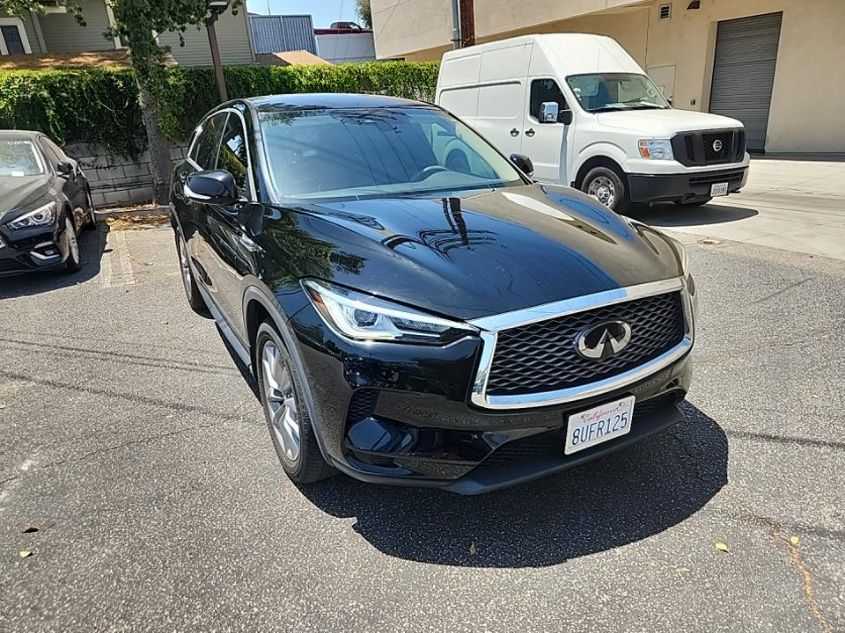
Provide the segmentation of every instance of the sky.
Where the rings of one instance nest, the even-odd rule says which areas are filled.
[[[248,11],[255,13],[268,14],[268,4],[271,14],[312,14],[315,28],[327,28],[332,22],[341,21],[354,21],[359,22],[355,9],[355,0],[247,0]]]

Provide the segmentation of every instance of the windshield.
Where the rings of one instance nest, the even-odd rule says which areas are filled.
[[[490,188],[524,183],[517,170],[491,146],[465,125],[439,110],[421,107],[291,110],[264,111],[259,116],[270,174],[279,197],[295,199],[326,199],[413,195],[435,192]]]
[[[31,141],[14,141],[6,140],[0,142],[0,177],[22,177],[39,175],[44,173],[44,165],[39,153]]]
[[[567,82],[582,107],[589,112],[596,112],[638,109],[666,109],[671,106],[650,78],[646,75],[625,73],[601,73],[568,76]]]

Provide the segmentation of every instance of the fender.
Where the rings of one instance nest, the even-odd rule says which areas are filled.
[[[617,163],[624,171],[628,158],[625,152],[619,145],[605,141],[601,141],[587,145],[578,152],[577,161],[570,173],[569,183],[574,183],[578,174],[585,163],[591,159],[601,157],[610,159]]]

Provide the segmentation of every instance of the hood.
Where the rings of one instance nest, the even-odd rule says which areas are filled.
[[[35,203],[41,198],[51,193],[50,186],[52,179],[48,174],[39,176],[17,177],[0,177],[0,222],[4,219],[8,212]]]
[[[603,126],[622,129],[655,138],[670,138],[678,132],[701,130],[708,130],[730,128],[742,128],[743,124],[738,120],[714,114],[674,109],[639,110],[606,112],[597,114],[597,121]]]
[[[678,256],[668,238],[644,225],[634,224],[573,189],[543,185],[529,185],[449,198],[404,198],[335,202],[298,208],[264,224],[263,240],[274,267],[288,281],[309,275],[446,316],[466,320],[632,285],[669,278],[681,274]],[[269,270],[265,276],[272,285],[274,275]],[[284,285],[277,277],[276,291]]]

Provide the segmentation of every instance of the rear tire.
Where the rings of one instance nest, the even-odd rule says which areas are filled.
[[[590,170],[585,176],[581,184],[581,190],[617,213],[624,213],[631,206],[624,177],[611,167],[599,166]]]
[[[675,204],[682,207],[693,207],[704,206],[712,201],[712,197],[707,196],[700,198],[695,198],[686,200],[682,199],[674,201]]]
[[[296,484],[310,484],[333,475],[337,472],[326,463],[320,450],[302,390],[304,379],[297,370],[279,334],[268,320],[259,325],[255,345],[255,363],[261,403],[273,444],[280,462],[288,477]]]
[[[206,318],[211,317],[210,312],[204,300],[194,279],[187,253],[187,248],[184,239],[177,230],[175,237],[181,276],[183,286],[188,303],[194,312]]]

